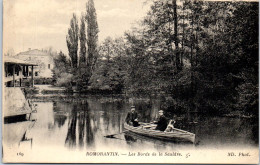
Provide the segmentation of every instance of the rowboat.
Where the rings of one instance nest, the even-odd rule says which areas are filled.
[[[140,123],[140,126],[136,127],[131,126],[126,123],[124,123],[124,127],[125,131],[133,132],[133,133],[148,137],[164,140],[169,141],[182,141],[195,143],[195,134],[191,133],[190,132],[175,128],[171,128],[173,129],[169,132],[156,130],[155,131],[156,124],[144,123]]]

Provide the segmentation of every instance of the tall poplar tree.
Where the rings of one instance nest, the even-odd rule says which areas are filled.
[[[68,30],[68,35],[66,37],[67,44],[69,55],[71,59],[72,66],[73,68],[77,68],[78,66],[78,54],[77,56],[78,48],[78,32],[79,30],[77,18],[74,12],[73,15],[73,16],[70,23],[70,28]]]
[[[88,54],[87,56],[86,63],[88,75],[88,79],[87,82],[89,80],[93,72],[94,66],[96,62],[98,54],[98,35],[99,31],[97,22],[97,18],[96,11],[95,9],[93,0],[89,0],[86,6],[87,11],[85,19],[86,19],[87,25],[87,50]]]
[[[84,16],[85,17],[83,13],[81,17],[80,32],[79,36],[80,44],[79,61],[79,65],[80,67],[84,67],[86,62],[86,40],[87,42],[86,38],[85,25],[85,20]]]
[[[78,77],[77,82],[77,86],[80,90],[80,88],[84,88],[87,84],[88,78],[87,73],[89,72],[86,69],[86,50],[87,52],[86,45],[87,40],[86,37],[85,18],[85,14],[82,14],[81,19],[79,36],[80,44],[79,61]]]

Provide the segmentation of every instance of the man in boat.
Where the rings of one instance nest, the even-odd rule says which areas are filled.
[[[136,111],[135,110],[135,106],[131,106],[131,111],[129,112],[128,113],[125,121],[126,123],[135,127],[139,126],[140,124],[138,122],[138,115]]]
[[[161,110],[159,112],[159,117],[158,121],[153,122],[154,124],[158,124],[157,125],[155,129],[156,130],[165,131],[166,127],[167,129],[168,123],[168,119],[164,116],[164,112],[165,111]]]

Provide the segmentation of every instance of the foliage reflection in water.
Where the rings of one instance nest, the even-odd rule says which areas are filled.
[[[84,150],[101,149],[105,147],[114,150],[118,149],[133,150],[167,150],[185,148],[189,148],[212,147],[216,148],[229,147],[237,147],[241,146],[248,147],[257,147],[258,141],[258,137],[255,133],[258,128],[257,123],[249,119],[214,116],[214,117],[203,114],[192,113],[180,114],[175,114],[176,127],[196,134],[196,144],[194,145],[183,143],[178,143],[166,142],[149,138],[145,138],[128,132],[120,133],[124,131],[123,126],[124,120],[129,109],[130,105],[124,101],[112,102],[102,102],[97,98],[89,98],[77,102],[61,101],[37,102],[37,120],[35,124],[26,135],[33,140],[32,145],[32,150],[34,147],[49,146],[56,146],[64,149],[75,150],[75,149]],[[137,102],[136,107],[137,111],[140,115],[140,120],[144,122],[148,122],[155,119],[158,106],[154,100],[151,105],[144,102]],[[114,138],[106,138],[103,136],[115,134]]]

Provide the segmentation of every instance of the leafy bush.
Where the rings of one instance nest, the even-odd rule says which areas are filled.
[[[59,86],[70,87],[73,79],[73,75],[69,73],[61,73],[60,77],[58,77],[56,81],[56,85]]]

